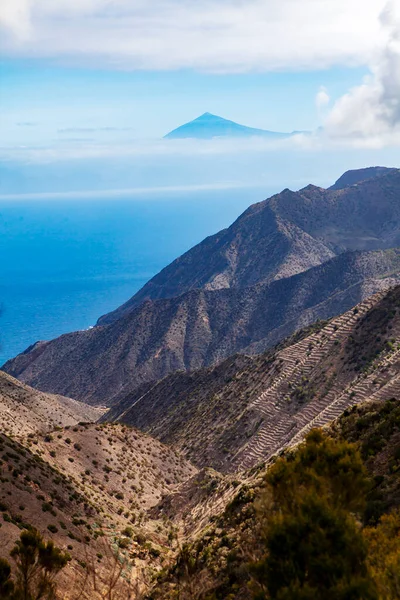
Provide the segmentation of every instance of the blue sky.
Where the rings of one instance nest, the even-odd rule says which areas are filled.
[[[321,85],[327,89],[332,99],[340,98],[352,85],[360,83],[367,72],[366,67],[341,68],[337,67],[320,71],[224,74],[210,74],[193,70],[163,71],[119,71],[52,66],[43,61],[25,61],[8,59],[1,62],[2,144],[51,143],[55,140],[81,139],[85,140],[102,139],[112,141],[142,138],[159,138],[172,129],[207,111],[251,126],[280,131],[305,130],[316,129],[322,122],[314,101]]]
[[[238,0],[113,0],[2,0],[0,15],[0,131],[0,194],[68,192],[135,187],[225,185],[261,183],[272,174],[264,165],[273,164],[273,174],[284,181],[288,161],[310,161],[322,167],[324,159],[337,166],[342,157],[352,164],[372,161],[399,165],[400,131],[400,17],[396,0]],[[264,147],[257,142],[160,144],[158,140],[170,130],[207,111],[253,127],[278,131],[311,130],[313,136],[295,138],[291,146]],[[298,182],[303,179],[301,171],[291,177]]]

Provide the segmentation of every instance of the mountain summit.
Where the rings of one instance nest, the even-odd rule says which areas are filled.
[[[212,114],[207,112],[195,119],[178,127],[163,137],[166,139],[183,139],[187,138],[202,139],[211,139],[215,137],[243,137],[260,136],[274,138],[283,138],[288,137],[294,133],[288,133],[276,132],[260,129],[245,126]]]

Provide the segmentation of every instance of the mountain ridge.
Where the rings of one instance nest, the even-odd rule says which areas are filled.
[[[385,175],[391,172],[396,171],[396,168],[391,168],[379,166],[369,167],[359,169],[346,171],[329,189],[334,190],[342,189],[349,186],[357,184],[368,179]]]
[[[175,373],[124,398],[98,423],[81,422],[65,427],[52,423],[50,431],[36,431],[33,413],[25,413],[26,421],[33,419],[22,435],[0,433],[0,509],[4,520],[0,529],[1,555],[7,557],[22,529],[37,528],[43,536],[70,553],[71,559],[58,580],[60,596],[74,600],[77,588],[84,599],[102,598],[111,581],[116,597],[128,597],[130,576],[134,584],[142,583],[147,596],[164,600],[176,598],[177,593],[187,599],[205,590],[217,599],[250,600],[247,569],[242,568],[250,545],[252,562],[258,557],[256,504],[262,497],[267,473],[280,455],[291,459],[310,428],[323,426],[326,437],[357,442],[364,466],[372,478],[366,499],[369,523],[399,506],[400,284],[375,295],[328,322],[317,322],[264,354],[253,356],[231,356],[222,364],[195,372]],[[4,374],[4,382],[31,394],[43,395]],[[182,577],[179,570],[185,555],[191,563],[190,573]],[[116,564],[124,565],[124,575],[119,579]],[[136,422],[143,431],[130,427]]]
[[[400,207],[397,201],[400,185],[400,169],[389,169],[371,180],[362,180],[358,186],[329,190],[310,185],[296,192],[286,189],[268,199],[252,205],[240,215],[231,226],[205,239],[163,269],[146,284],[130,299],[114,311],[99,318],[98,324],[109,323],[144,300],[177,296],[190,289],[202,287],[213,289],[225,287],[244,287],[260,281],[268,281],[281,276],[280,270],[283,263],[291,275],[321,263],[346,250],[366,250],[400,245]],[[366,212],[365,199],[371,203],[368,213],[373,225],[371,230],[370,222],[363,225],[363,216]],[[355,221],[355,227],[346,236],[343,223]],[[387,239],[386,227],[389,222],[394,228],[391,238]],[[291,243],[299,245],[291,259]],[[298,265],[299,252],[303,257]],[[296,236],[289,235],[294,229]]]
[[[4,365],[7,372],[47,392],[56,392],[94,404],[112,404],[123,394],[177,370],[191,370],[214,364],[237,352],[256,354],[274,345],[297,329],[307,325],[319,318],[330,318],[348,309],[372,294],[396,284],[399,276],[400,214],[400,169],[388,169],[365,180],[365,172],[359,173],[360,183],[329,190],[310,185],[296,192],[286,190],[250,207],[228,228],[208,238],[169,265],[151,280],[125,305],[99,320],[99,326],[88,331],[67,334],[49,342],[41,342]]]

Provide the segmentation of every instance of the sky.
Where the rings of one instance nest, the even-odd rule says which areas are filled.
[[[400,2],[391,0],[167,0],[1,0],[0,15],[0,196],[85,193],[112,190],[147,189],[178,186],[219,186],[258,185],[272,177],[295,184],[310,176],[322,182],[329,179],[335,169],[379,163],[400,167]],[[288,142],[261,142],[257,140],[174,141],[161,141],[167,132],[207,111],[252,127],[281,131],[311,131],[311,135],[297,135]]]

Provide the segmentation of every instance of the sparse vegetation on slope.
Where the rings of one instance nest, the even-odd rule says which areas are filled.
[[[46,401],[57,416],[63,401],[38,392],[4,375],[7,398],[3,403],[0,442],[0,590],[10,595],[17,572],[9,570],[10,553],[22,531],[36,531],[72,558],[60,573],[58,596],[64,600],[90,599],[231,600],[277,599],[392,600],[399,597],[400,533],[400,374],[400,287],[380,292],[336,318],[314,323],[265,353],[256,356],[234,355],[214,367],[191,372],[178,372],[129,392],[119,388],[116,405],[97,423],[88,423],[67,403],[71,424],[46,416]],[[391,260],[398,261],[398,252],[388,251]]]
[[[266,354],[254,357],[236,356],[214,368],[198,372],[176,374],[139,391],[150,398],[141,406],[141,397],[130,396],[112,411],[131,422],[133,414],[140,415],[150,432],[168,442],[174,449],[122,423],[84,423],[38,431],[29,423],[27,435],[0,435],[0,509],[2,516],[0,535],[6,560],[21,531],[34,528],[72,558],[59,577],[59,592],[72,600],[75,594],[88,580],[87,594],[94,599],[93,585],[106,589],[114,585],[114,599],[139,598],[233,600],[279,597],[286,585],[288,599],[296,587],[316,597],[317,574],[312,575],[311,563],[335,556],[332,539],[339,540],[343,555],[353,547],[355,563],[337,560],[331,588],[324,586],[324,600],[338,587],[353,586],[355,598],[396,599],[399,552],[399,442],[398,363],[400,355],[400,287],[372,298],[338,318],[301,332]],[[313,447],[320,448],[322,457],[342,451],[348,457],[351,480],[361,494],[367,472],[370,484],[362,495],[353,494],[354,506],[336,506],[337,486],[329,487],[332,473],[319,470],[318,463],[310,462],[318,477],[305,470],[305,457],[314,455]],[[328,436],[312,433],[306,444],[277,458],[290,445],[301,441],[314,424],[323,425],[338,417]],[[309,534],[309,553],[300,552],[311,561],[305,576],[296,550]],[[274,542],[283,535],[287,550],[272,558],[272,549],[282,547]],[[280,494],[286,478],[285,493],[299,499],[285,506]],[[3,572],[8,586],[7,564],[0,563]],[[187,461],[188,456],[198,463],[199,471]],[[354,402],[370,399],[368,403],[353,407]],[[298,568],[299,577],[285,576]],[[321,543],[326,552],[312,550]],[[310,523],[322,525],[315,533]]]
[[[36,529],[45,537],[71,555],[71,560],[60,579],[60,590],[71,591],[71,579],[75,581],[78,590],[86,579],[95,575],[105,588],[111,571],[124,563],[123,572],[132,573],[142,569],[156,572],[170,553],[170,540],[171,527],[167,519],[149,519],[148,510],[197,471],[175,451],[148,436],[123,425],[80,423],[71,427],[58,427],[49,433],[31,433],[23,439],[16,440],[4,434],[0,434],[0,520],[1,556],[6,558],[11,550],[20,531]],[[93,598],[90,594],[92,583],[86,583],[88,597]]]
[[[208,238],[174,261],[153,278],[126,303],[113,312],[99,319],[101,324],[109,323],[140,304],[145,300],[175,297],[195,288],[214,289],[242,287],[294,275],[325,261],[337,252],[395,247],[399,238],[399,212],[398,200],[400,177],[400,169],[360,169],[345,173],[329,191],[310,185],[296,192],[287,189],[265,201],[252,205],[228,228]]]
[[[66,397],[43,393],[26,385],[0,370],[0,431],[11,435],[23,437],[30,433],[43,432],[53,429],[57,426],[74,425],[80,421],[96,421],[103,413],[105,409],[99,409]]]
[[[237,288],[212,291],[193,290],[177,298],[146,302],[111,325],[65,335],[40,345],[40,350],[25,353],[6,363],[4,368],[13,375],[47,391],[57,391],[93,404],[115,404],[119,398],[146,383],[153,382],[172,372],[197,369],[203,366],[214,364],[235,353],[257,354],[274,345],[301,327],[314,323],[318,318],[327,319],[348,309],[378,290],[385,289],[400,281],[396,274],[400,272],[400,250],[392,252],[346,253],[306,272],[266,284],[258,284],[250,288]]]

